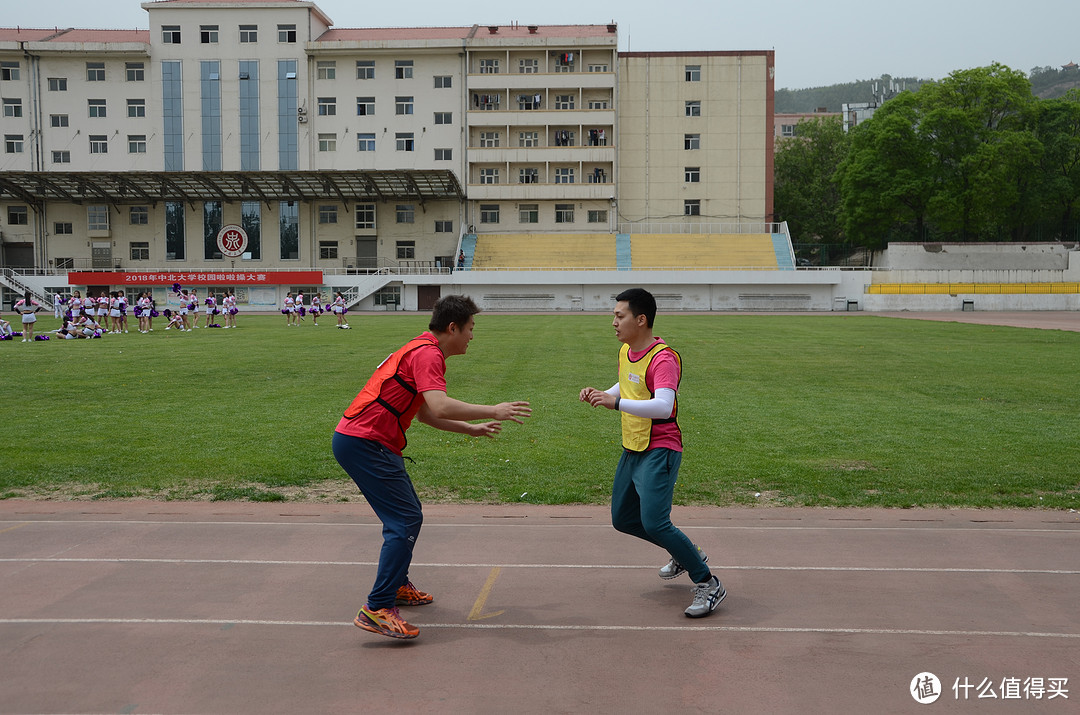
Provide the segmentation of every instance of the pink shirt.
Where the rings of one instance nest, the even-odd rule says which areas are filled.
[[[663,350],[653,358],[646,372],[646,386],[654,396],[657,389],[666,388],[677,391],[680,377],[680,370],[678,362],[670,350]],[[649,449],[666,448],[682,452],[681,432],[676,422],[653,425]],[[629,360],[636,361],[643,357],[654,344],[662,339],[658,338],[643,351],[629,351]]]

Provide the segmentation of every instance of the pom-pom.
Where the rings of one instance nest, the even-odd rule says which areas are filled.
[[[177,294],[179,295],[182,291],[182,289],[179,283],[174,283],[172,286],[172,291]]]
[[[233,307],[228,310],[229,315],[235,315],[238,313],[238,309],[234,307]]]
[[[302,306],[300,306],[299,311],[298,310],[300,317],[304,317],[306,313],[306,309]]]
[[[286,315],[290,312],[286,309],[282,309],[281,312],[281,313]]]
[[[172,312],[170,309],[166,308],[163,312],[163,314],[166,318],[170,318],[172,314]]]
[[[21,337],[23,336],[23,332],[19,331],[16,331],[10,334],[13,336]]]
[[[159,317],[159,312],[154,309],[151,309],[149,315],[152,318]]]
[[[33,340],[41,341],[45,341],[49,340],[49,336],[47,335],[36,335]]]
[[[221,325],[216,323],[213,323],[209,325],[206,327],[213,328],[221,328]]]
[[[212,315],[218,315],[220,312],[218,308],[214,307],[212,310]]]

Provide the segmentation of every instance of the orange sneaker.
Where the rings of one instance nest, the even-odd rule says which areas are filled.
[[[360,609],[354,621],[354,625],[368,631],[393,638],[404,639],[416,638],[419,634],[419,629],[401,618],[397,608],[388,608],[372,610],[366,605]]]
[[[395,605],[400,606],[416,606],[429,604],[433,602],[433,596],[427,593],[421,591],[414,586],[410,580],[405,585],[401,586],[396,593]]]

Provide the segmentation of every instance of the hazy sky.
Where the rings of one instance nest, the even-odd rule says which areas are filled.
[[[605,24],[615,19],[619,26],[620,51],[775,49],[776,55],[776,88],[802,88],[889,75],[940,78],[955,70],[986,65],[996,61],[1026,73],[1036,66],[1058,66],[1080,58],[1080,4],[1074,0],[1029,0],[1023,3],[994,0],[908,0],[902,3],[788,0],[729,2],[725,0],[625,0],[594,2],[543,0],[533,3],[462,0],[426,0],[366,2],[355,0],[317,0],[317,4],[338,27],[466,26],[474,24]],[[32,27],[148,28],[148,19],[138,0],[1,0],[0,25]]]

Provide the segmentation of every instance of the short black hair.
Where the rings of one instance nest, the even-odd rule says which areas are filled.
[[[435,303],[428,329],[433,332],[443,333],[447,332],[451,323],[456,323],[460,328],[464,326],[472,316],[482,311],[470,297],[462,295],[448,295],[441,298]]]
[[[616,296],[616,302],[627,302],[631,312],[635,317],[644,314],[646,317],[647,327],[652,328],[657,310],[656,302],[654,296],[647,291],[641,288],[631,288],[625,290]]]

